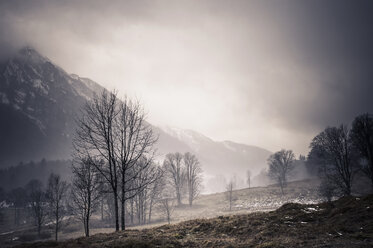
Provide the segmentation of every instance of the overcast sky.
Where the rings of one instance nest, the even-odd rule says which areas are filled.
[[[148,113],[149,121],[155,125],[165,125],[196,130],[216,140],[229,140],[263,147],[273,151],[283,148],[292,149],[298,154],[307,154],[310,140],[327,126],[351,122],[354,116],[364,112],[373,112],[373,10],[372,1],[302,1],[298,0],[248,1],[63,1],[0,1],[0,56],[4,57],[11,51],[25,45],[30,45],[69,72],[90,78],[110,89],[118,89],[121,95],[127,94],[140,99]]]

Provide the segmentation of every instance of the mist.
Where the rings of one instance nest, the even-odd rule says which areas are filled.
[[[371,214],[366,207],[372,205],[373,70],[373,1],[237,0],[167,1],[37,0],[0,1],[0,246],[10,247],[32,241],[56,240],[56,246],[64,246],[68,240],[84,235],[88,246],[98,244],[96,233],[106,232],[109,241],[113,239],[112,232],[122,232],[129,236],[117,238],[126,245],[133,241],[136,245],[202,246],[198,234],[211,246],[252,246],[278,244],[297,247],[306,244],[317,246],[321,244],[336,245],[334,235],[344,245],[370,246],[372,229],[364,220],[371,220]],[[330,219],[331,213],[336,213],[345,207],[344,199],[348,199],[349,209],[359,209],[359,221],[350,218],[355,212],[345,210],[343,218]],[[217,234],[220,240],[209,240],[211,233]],[[138,229],[139,234],[127,232],[127,228]],[[317,242],[309,237],[320,237]]]
[[[363,1],[356,4],[336,1],[314,1],[310,3],[303,1],[288,1],[272,3],[265,1],[203,1],[198,4],[182,0],[177,4],[164,1],[113,1],[109,4],[99,1],[80,2],[68,1],[13,1],[9,2],[3,1],[1,11],[1,39],[3,54],[25,45],[32,46],[69,72],[90,78],[110,89],[118,89],[122,95],[127,94],[143,100],[149,113],[149,121],[155,125],[166,125],[198,131],[218,141],[229,140],[263,147],[272,151],[286,147],[304,155],[308,153],[308,144],[314,135],[325,126],[341,122],[350,123],[357,114],[371,111],[372,74],[370,69],[372,61],[372,32],[368,25],[371,21],[370,3]]]

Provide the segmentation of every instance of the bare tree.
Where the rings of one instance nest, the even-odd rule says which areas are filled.
[[[20,210],[24,208],[27,204],[27,194],[26,190],[22,187],[18,187],[18,188],[13,189],[8,193],[7,200],[8,201],[11,203],[12,203],[14,210],[14,223],[17,227],[20,223],[20,219],[21,215],[20,214]]]
[[[60,176],[52,173],[49,177],[48,182],[47,190],[46,194],[50,212],[52,218],[54,218],[55,224],[55,239],[57,242],[58,236],[58,232],[60,228],[60,223],[63,219],[64,218],[66,209],[65,208],[65,199],[68,187],[67,183],[66,182],[61,180]]]
[[[247,178],[247,183],[250,189],[251,185],[251,180],[252,174],[250,170],[247,170],[247,174],[246,172]]]
[[[362,163],[361,170],[367,175],[371,182],[373,188],[373,116],[369,114],[364,114],[355,118],[353,122],[350,134],[350,138],[352,142],[352,144],[364,161]]]
[[[115,217],[114,196],[112,193],[107,193],[105,194],[104,195],[104,199],[106,208],[104,208],[106,219],[110,221],[115,221]]]
[[[355,171],[355,167],[351,143],[349,140],[349,132],[346,126],[342,125],[339,127],[328,127],[314,138],[310,146],[313,154],[318,156],[319,160],[322,164],[322,173],[324,177],[335,185],[336,185],[343,195],[350,195],[351,193],[352,182]]]
[[[269,175],[270,177],[278,182],[280,186],[282,194],[284,193],[284,187],[286,187],[287,183],[287,179],[289,175],[294,168],[294,163],[295,157],[294,153],[290,150],[287,150],[283,149],[273,154],[268,158],[269,170]]]
[[[110,187],[113,195],[114,206],[115,224],[116,231],[119,231],[119,210],[118,197],[119,183],[118,160],[116,156],[115,146],[118,141],[118,136],[115,130],[117,117],[119,114],[118,100],[115,92],[108,92],[104,90],[99,96],[96,95],[93,99],[86,104],[82,111],[80,119],[77,120],[77,129],[74,141],[74,147],[75,153],[80,154],[92,159],[92,161],[99,161],[103,159],[105,163],[94,163],[95,169],[101,174],[103,178]]]
[[[202,175],[202,170],[199,162],[196,156],[188,152],[186,153],[185,153],[183,158],[185,167],[186,180],[188,191],[189,205],[192,206],[193,200],[197,197],[200,192],[201,187]]]
[[[335,185],[331,181],[326,178],[323,178],[321,181],[320,185],[318,189],[319,195],[324,198],[329,202],[331,202],[332,198],[336,195],[336,189]]]
[[[130,213],[131,223],[133,224],[134,213],[136,212],[139,224],[146,224],[146,212],[148,211],[152,184],[156,181],[159,175],[158,172],[158,167],[152,160],[152,158],[148,159],[146,157],[142,157],[137,163],[136,167],[127,172],[128,178],[131,178],[127,182],[126,191],[125,198],[126,196],[126,201],[129,200]],[[132,174],[136,174],[135,176]]]
[[[100,184],[99,177],[95,168],[94,163],[101,163],[98,161],[95,162],[88,158],[75,158],[72,168],[72,171],[74,176],[71,189],[72,203],[73,209],[75,213],[82,222],[84,226],[85,236],[89,238],[89,224],[90,218],[92,214],[97,207],[99,203],[100,198],[99,191]]]
[[[161,195],[163,190],[164,185],[165,186],[163,170],[159,167],[158,166],[156,171],[157,175],[156,180],[150,185],[149,186],[150,191],[149,196],[149,205],[148,220],[149,224],[151,222],[152,210],[155,203],[161,199]]]
[[[133,221],[135,214],[135,210],[137,215],[139,224],[145,224],[146,222],[150,223],[153,207],[154,204],[158,202],[161,197],[163,192],[163,188],[165,185],[163,179],[163,172],[160,167],[154,164],[141,174],[140,172],[138,179],[133,182],[140,185],[142,177],[143,178],[142,174],[154,174],[154,180],[149,184],[141,191],[139,191],[135,198],[129,198],[129,210],[131,223],[133,224],[135,222]],[[148,215],[148,220],[145,219]],[[151,171],[151,173],[148,172]]]
[[[149,169],[153,161],[154,150],[153,146],[156,142],[158,138],[153,132],[153,130],[149,124],[145,122],[146,117],[140,103],[132,101],[126,97],[120,104],[120,110],[117,123],[116,132],[119,139],[116,151],[119,163],[119,170],[121,181],[121,226],[122,230],[125,230],[125,201],[132,198],[139,194],[143,194],[145,188],[155,180],[154,175]],[[137,183],[131,183],[136,179]]]
[[[234,179],[232,178],[226,186],[226,197],[229,203],[229,208],[230,212],[232,210],[232,206],[234,199],[233,192],[236,186],[235,184],[236,184]]]
[[[40,237],[41,231],[42,226],[45,221],[46,217],[47,216],[45,202],[46,204],[45,194],[42,184],[39,180],[34,179],[29,182],[26,186],[28,193],[29,202],[31,206],[32,210],[32,215],[34,219],[35,223],[37,227],[38,236]]]
[[[126,200],[131,199],[144,190],[145,187],[152,182],[154,176],[149,170],[147,174],[142,173],[151,165],[154,152],[153,146],[157,139],[150,125],[146,123],[144,112],[139,102],[134,102],[126,98],[121,102],[117,97],[115,92],[110,93],[103,91],[101,95],[95,97],[92,101],[88,102],[83,110],[82,116],[78,121],[78,128],[76,137],[74,141],[75,152],[83,154],[94,161],[99,161],[103,159],[105,163],[94,163],[95,169],[99,172],[110,187],[114,197],[115,226],[117,231],[119,230],[119,200],[121,204],[121,229],[125,230],[125,212]]]
[[[168,223],[169,224],[170,224],[173,211],[174,211],[174,205],[172,200],[173,199],[165,197],[167,198],[163,198],[160,200],[161,206],[161,207],[167,219]]]
[[[166,155],[166,157],[164,161],[164,170],[167,175],[168,178],[175,191],[178,206],[180,206],[181,205],[182,191],[185,181],[185,171],[182,165],[183,156],[179,153],[175,153],[173,154],[171,153]]]

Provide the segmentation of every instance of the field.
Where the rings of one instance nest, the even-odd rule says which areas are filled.
[[[175,207],[171,217],[171,223],[175,224],[182,221],[205,218],[211,218],[221,216],[236,214],[245,214],[258,211],[267,211],[274,210],[284,204],[289,202],[307,204],[320,202],[316,189],[319,182],[316,180],[304,180],[306,181],[290,182],[283,196],[280,189],[277,185],[272,185],[265,187],[260,187],[248,188],[234,191],[234,199],[231,212],[229,206],[225,193],[219,193],[207,195],[202,195],[196,199],[192,207],[188,205],[183,205],[179,207]],[[0,235],[0,243],[3,246],[12,246],[20,243],[33,241],[36,237],[35,231],[29,227],[25,226],[20,229],[9,232],[2,232]],[[69,221],[59,233],[59,239],[62,240],[81,237],[83,234],[83,229],[81,223],[77,221]],[[160,226],[166,224],[165,217],[160,208],[155,207],[151,223],[144,225],[129,226],[129,229],[142,229]],[[100,222],[98,216],[94,216],[91,224],[91,234],[104,233],[111,233],[115,229]],[[44,227],[44,239],[51,239],[53,230],[51,226]]]
[[[345,197],[331,203],[308,204],[288,203],[274,211],[222,216],[209,219],[198,219],[187,221],[172,225],[164,225],[154,228],[139,230],[130,230],[108,234],[98,234],[88,238],[81,238],[60,242],[42,242],[17,246],[22,247],[263,247],[372,247],[373,243],[373,195],[365,197]]]

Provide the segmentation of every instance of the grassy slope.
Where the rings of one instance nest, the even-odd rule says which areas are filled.
[[[151,229],[137,230],[131,230],[109,234],[98,234],[88,238],[80,238],[57,243],[53,242],[45,242],[30,244],[25,244],[17,247],[141,247],[373,247],[373,195],[361,198],[349,197],[339,199],[331,204],[325,203],[304,205],[296,203],[287,203],[275,211],[226,216],[221,216],[209,219],[199,219],[182,222],[174,225],[165,225]]]
[[[233,202],[232,211],[229,211],[229,205],[225,193],[218,193],[206,195],[202,195],[195,200],[192,208],[187,205],[176,207],[171,218],[173,223],[199,218],[208,218],[220,216],[220,215],[246,213],[261,211],[275,210],[284,204],[289,202],[304,203],[316,203],[320,201],[320,197],[318,196],[317,187],[319,184],[319,180],[305,180],[303,181],[290,182],[285,190],[285,194],[283,196],[280,189],[277,185],[272,185],[265,187],[258,187],[235,190],[233,194],[234,201]],[[157,208],[154,213],[153,220],[165,218],[164,217]]]
[[[192,207],[185,205],[175,208],[172,215],[172,225],[183,221],[204,218],[211,218],[223,215],[240,214],[245,214],[258,211],[267,211],[274,210],[286,203],[291,202],[306,204],[319,203],[320,199],[317,192],[318,180],[305,180],[301,181],[291,182],[285,190],[285,194],[282,196],[280,188],[276,185],[272,185],[265,187],[258,187],[235,190],[232,211],[229,211],[229,206],[225,193],[219,193],[199,196],[195,201]],[[17,231],[4,235],[0,235],[0,247],[5,246],[12,246],[24,242],[29,242],[37,238],[34,226],[29,228],[29,230]],[[81,223],[76,221],[69,221],[59,234],[59,240],[66,240],[81,237],[84,233]],[[166,224],[165,217],[159,206],[154,206],[151,224],[142,225],[140,226],[136,225],[128,228],[144,229]],[[91,234],[104,233],[110,233],[114,231],[114,228],[103,228],[104,223],[98,221],[99,216],[95,216],[91,222]],[[43,228],[44,234],[48,234],[50,239],[53,235],[53,227]],[[16,240],[10,242],[14,237]]]

